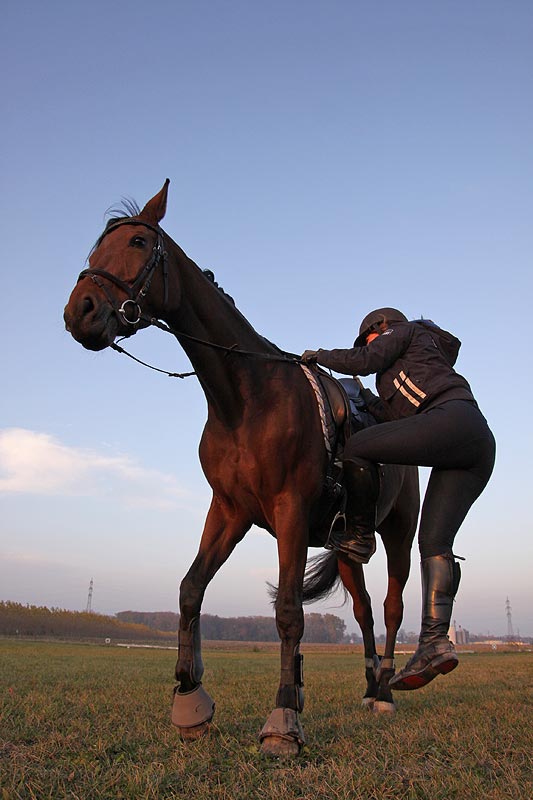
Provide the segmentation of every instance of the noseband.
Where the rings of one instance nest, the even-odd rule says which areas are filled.
[[[95,284],[102,290],[113,309],[121,321],[128,325],[133,326],[137,325],[143,317],[141,303],[148,293],[155,271],[160,263],[162,263],[164,287],[164,302],[166,306],[168,299],[168,260],[161,229],[139,220],[133,218],[120,221],[106,229],[96,244],[97,248],[106,236],[118,228],[127,225],[142,226],[151,230],[156,233],[157,237],[150,259],[142,266],[131,284],[126,283],[108,271],[97,268],[89,268],[82,271],[78,278],[78,282],[86,277],[90,277]],[[103,278],[114,284],[127,294],[128,298],[119,306],[101,279]]]

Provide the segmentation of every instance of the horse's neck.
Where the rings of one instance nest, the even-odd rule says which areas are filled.
[[[229,427],[234,427],[241,418],[252,386],[258,389],[264,380],[264,360],[230,353],[230,348],[261,354],[274,354],[276,349],[258,334],[222,291],[209,281],[197,267],[176,244],[178,285],[175,290],[180,293],[179,308],[175,313],[163,315],[163,319],[172,327],[189,358],[205,393],[210,409],[218,419]],[[203,342],[212,343],[228,350],[211,347]],[[190,340],[187,336],[201,339],[202,343]]]

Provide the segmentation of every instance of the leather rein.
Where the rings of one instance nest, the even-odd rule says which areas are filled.
[[[165,249],[162,229],[140,220],[131,217],[111,225],[102,233],[95,246],[95,250],[108,234],[125,225],[143,226],[156,233],[157,239],[149,259],[140,269],[130,285],[108,271],[98,268],[86,268],[79,274],[78,281],[88,277],[101,289],[119,320],[128,326],[135,327],[142,321],[148,326],[152,326],[178,337],[222,351],[227,355],[233,354],[273,361],[300,364],[301,360],[298,356],[287,353],[278,356],[264,353],[258,353],[239,349],[237,344],[229,347],[210,342],[176,330],[155,317],[150,317],[142,312],[141,303],[149,291],[154,274],[159,265],[162,265],[164,289],[164,305],[168,303],[168,255]],[[126,355],[141,365],[171,377],[183,378],[195,375],[195,372],[175,373],[160,369],[140,360],[114,342],[108,345],[116,351]],[[102,279],[109,281],[126,293],[127,299],[119,306]]]

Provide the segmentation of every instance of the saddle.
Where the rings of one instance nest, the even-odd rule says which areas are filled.
[[[341,381],[320,370],[318,373],[318,378],[326,399],[333,422],[343,442],[351,435],[351,410],[350,399],[346,390]]]
[[[356,432],[370,426],[376,424],[376,420],[366,408],[366,404],[362,396],[359,382],[352,378],[336,379],[319,367],[312,370],[301,365],[315,392],[317,398],[327,450],[331,454],[335,453],[337,460],[341,459],[341,453],[344,445],[348,438]]]

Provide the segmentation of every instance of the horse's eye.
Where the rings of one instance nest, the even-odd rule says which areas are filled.
[[[146,244],[146,240],[141,236],[135,236],[131,239],[130,244],[131,245],[129,246],[143,248]]]

